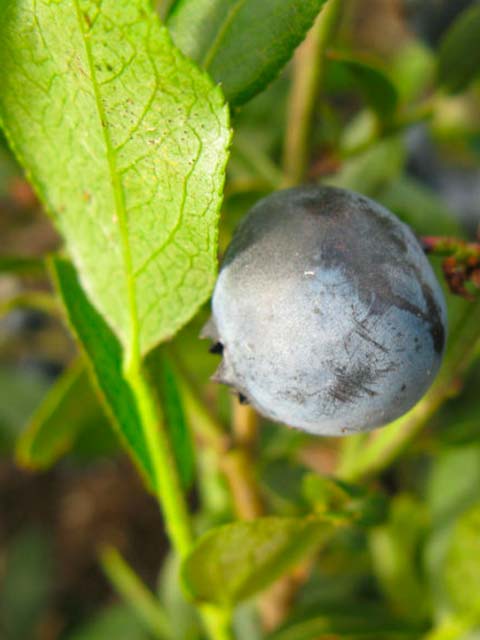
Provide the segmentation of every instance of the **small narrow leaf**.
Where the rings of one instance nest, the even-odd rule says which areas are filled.
[[[19,464],[32,469],[45,469],[52,465],[65,453],[71,448],[79,433],[87,423],[97,417],[102,420],[97,399],[91,387],[83,361],[77,361],[66,370],[48,391],[46,396],[17,442],[16,449],[16,457]]]
[[[351,640],[355,638],[359,640],[413,640],[422,637],[422,627],[408,626],[404,620],[397,619],[384,607],[364,601],[360,604],[352,602],[336,604],[324,603],[325,599],[315,602],[308,607],[306,612],[297,613],[281,627],[268,636],[266,640],[317,640],[325,638]]]
[[[389,521],[382,525],[371,530],[369,540],[371,559],[378,583],[393,607],[405,620],[419,624],[431,616],[430,601],[426,594],[426,588],[421,571],[419,570],[417,558],[421,550],[421,544],[427,530],[427,515],[423,505],[406,494],[401,494],[391,501]]]
[[[154,638],[171,638],[171,630],[168,618],[156,597],[147,587],[132,568],[115,548],[108,546],[102,549],[100,553],[100,560],[104,573],[119,595],[132,610],[143,624],[146,630],[150,631]]]
[[[122,349],[120,343],[106,323],[90,302],[81,286],[73,265],[67,260],[55,257],[50,262],[52,275],[63,303],[70,326],[83,348],[91,366],[94,377],[105,402],[113,423],[127,448],[143,474],[154,485],[154,477],[147,445],[143,436],[143,431],[134,396],[129,385],[122,375]]]
[[[221,92],[210,79],[176,49],[151,8],[150,0],[3,0],[0,11],[0,65],[3,73],[0,88],[0,118],[9,140],[64,237],[86,292],[122,343],[127,353],[145,352],[180,328],[210,294],[216,271],[216,229],[229,140],[228,115]]]
[[[75,629],[66,636],[64,640],[104,640],[107,638],[115,638],[115,640],[149,640],[143,624],[128,607],[118,604],[112,604],[95,612],[81,627]]]
[[[480,64],[480,5],[476,3],[464,11],[449,29],[441,42],[438,60],[438,79],[450,92],[455,93],[463,90],[479,74]]]
[[[382,120],[389,120],[393,114],[397,106],[399,97],[396,88],[384,69],[377,63],[364,57],[357,53],[355,54],[338,51],[330,51],[328,56],[332,64],[340,65],[348,72],[352,83],[357,86],[368,104],[377,114]]]
[[[206,69],[216,81],[221,83],[225,95],[231,104],[238,105],[246,102],[273,80],[304,38],[326,0],[179,0],[174,6],[167,23],[175,43],[184,53]]]
[[[185,417],[179,390],[174,372],[170,364],[169,359],[163,348],[158,348],[149,355],[146,362],[152,381],[152,385],[157,391],[162,408],[173,451],[184,486],[189,487],[193,481],[194,467],[194,450],[190,432]]]
[[[335,186],[359,191],[371,197],[376,197],[379,191],[394,180],[399,179],[404,168],[405,158],[405,149],[400,136],[386,137],[364,151],[347,159],[339,172],[325,180],[326,183]]]
[[[318,547],[332,531],[332,524],[325,520],[272,517],[266,517],[248,522],[236,522],[210,531],[202,538],[184,562],[182,572],[184,583],[189,592],[196,600],[228,607],[250,596],[266,587]]]
[[[387,184],[383,190],[376,194],[379,201],[413,228],[418,235],[428,235],[433,227],[439,235],[463,235],[458,221],[450,211],[442,198],[435,190],[419,180],[407,175],[401,175]]]
[[[444,568],[444,578],[447,590],[452,604],[458,612],[471,616],[475,616],[476,621],[480,621],[480,504],[477,504],[466,511],[455,523],[448,546]]]

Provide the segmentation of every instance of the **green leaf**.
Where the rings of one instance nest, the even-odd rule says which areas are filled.
[[[390,503],[390,520],[386,525],[371,529],[369,539],[373,565],[380,585],[396,611],[402,615],[405,619],[414,622],[421,622],[428,618],[430,611],[430,602],[427,590],[418,565],[418,557],[420,546],[427,529],[427,514],[422,504],[414,500],[407,494],[401,494]]]
[[[12,449],[22,427],[40,404],[48,390],[48,381],[38,372],[15,367],[0,366],[0,449],[2,453],[8,452]]]
[[[440,235],[461,235],[460,225],[439,195],[432,189],[423,183],[410,176],[404,175],[392,181],[381,191],[377,195],[378,200],[414,228],[417,233],[427,235],[433,233]]]
[[[479,4],[474,4],[460,15],[447,32],[441,42],[438,60],[438,81],[445,86],[447,90],[453,93],[459,92],[466,88],[471,81],[478,75],[480,66],[480,8]]]
[[[372,526],[377,525],[385,519],[387,505],[385,496],[379,492],[372,490],[368,491],[364,488],[332,477],[318,475],[314,473],[306,473],[303,479],[303,492],[306,500],[311,503],[317,513],[338,513],[362,526]]]
[[[307,615],[295,615],[293,619],[288,621],[279,629],[267,636],[267,640],[316,640],[322,638],[340,638],[364,640],[381,640],[406,639],[416,640],[422,635],[419,628],[412,629],[401,621],[394,618],[389,612],[375,604],[364,602],[360,604],[352,602],[342,606],[328,606],[320,602],[311,607],[312,611]]]
[[[341,65],[349,74],[351,82],[359,88],[368,104],[378,115],[382,120],[389,120],[392,116],[397,106],[399,97],[396,88],[394,84],[380,64],[356,53],[350,53],[338,51],[329,51],[328,56],[333,64]]]
[[[425,552],[425,565],[428,572],[432,597],[437,613],[437,617],[445,615],[445,611],[451,612],[452,606],[451,599],[444,578],[444,570],[451,538],[451,532],[458,518],[478,501],[478,489],[480,481],[480,446],[475,445],[452,448],[439,452],[432,467],[427,487],[427,501],[432,518],[433,529],[428,541]]]
[[[90,385],[84,365],[81,361],[77,361],[61,375],[59,379],[52,385],[43,401],[36,411],[16,444],[16,456],[18,463],[22,466],[34,469],[42,469],[47,468],[53,464],[66,452],[71,448],[79,432],[94,416],[98,416],[98,404]]]
[[[383,139],[362,153],[347,159],[338,173],[323,182],[330,185],[359,191],[371,197],[376,197],[379,191],[400,175],[404,165],[405,157],[405,149],[402,141],[398,135]]]
[[[90,621],[80,628],[67,635],[67,640],[104,640],[107,638],[115,638],[115,640],[148,640],[150,637],[146,633],[142,624],[132,612],[126,607],[118,604],[107,607],[98,614]]]
[[[458,612],[468,615],[474,615],[477,623],[480,622],[480,504],[474,506],[461,516],[454,527],[447,553],[444,571],[445,583],[452,603]]]
[[[182,575],[185,586],[194,599],[200,601],[212,603],[222,606],[230,606],[250,596],[266,587],[306,556],[314,551],[332,531],[332,525],[327,520],[266,517],[246,522],[237,522],[214,529],[201,538],[183,564]]]
[[[186,421],[179,390],[173,370],[168,357],[164,350],[159,348],[150,354],[146,362],[153,384],[157,391],[169,434],[172,447],[183,484],[188,488],[193,481],[194,469],[194,450],[190,431]]]
[[[448,524],[478,500],[478,488],[480,484],[480,447],[476,444],[471,446],[464,446],[440,452],[435,458],[431,471],[427,488],[427,498],[435,526],[443,526]]]
[[[416,100],[422,97],[431,85],[436,71],[436,59],[432,50],[425,44],[418,40],[409,39],[395,54],[391,64],[390,72],[401,101],[407,104]]]
[[[333,477],[325,476],[320,476],[314,473],[310,472],[304,475],[303,482],[303,491],[306,499],[315,507],[319,509],[341,509],[349,500],[361,497],[367,492],[362,488],[348,483]]]
[[[259,469],[258,479],[261,486],[261,490],[271,509],[276,515],[289,516],[297,516],[304,515],[306,511],[306,505],[302,493],[302,483],[306,470],[302,464],[294,460],[278,459],[267,460],[262,457],[262,459]]]
[[[93,376],[104,400],[115,427],[143,474],[154,484],[154,476],[150,458],[134,396],[128,382],[124,379],[122,371],[122,347],[109,327],[90,302],[81,286],[76,272],[72,264],[66,259],[55,257],[50,260],[51,272],[64,306],[68,321],[72,330],[76,335],[85,352],[92,370]]]
[[[174,6],[167,23],[175,43],[184,53],[206,69],[217,82],[221,83],[225,95],[231,104],[238,105],[245,103],[272,81],[292,55],[295,49],[301,43],[326,0],[226,0],[179,0]]]
[[[64,237],[86,293],[114,331],[130,356],[139,350],[144,353],[180,328],[211,293],[216,271],[216,231],[229,139],[228,114],[221,91],[172,45],[167,29],[161,26],[147,0],[106,0],[100,3],[87,0],[4,0],[0,14],[0,65],[3,73],[0,89],[0,118],[11,144]]]

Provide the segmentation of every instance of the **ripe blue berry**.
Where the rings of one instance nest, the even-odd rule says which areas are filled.
[[[222,361],[215,379],[233,387],[264,416],[316,434],[337,435],[369,430],[387,423],[407,412],[422,396],[431,384],[441,363],[446,338],[446,307],[440,287],[418,241],[410,229],[382,206],[363,196],[350,191],[328,187],[314,188],[303,187],[278,192],[258,202],[239,226],[226,253],[213,296],[213,316],[204,333],[215,341],[213,351],[222,352]]]

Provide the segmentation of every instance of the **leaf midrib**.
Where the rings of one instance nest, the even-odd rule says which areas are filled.
[[[215,56],[220,48],[220,46],[225,37],[227,31],[236,16],[247,0],[237,0],[236,4],[231,7],[221,25],[211,45],[203,57],[201,64],[204,69],[208,70]]]
[[[97,110],[104,141],[111,185],[113,192],[115,208],[115,219],[118,223],[118,228],[120,236],[125,280],[127,289],[129,320],[130,320],[128,346],[125,356],[125,367],[133,366],[139,362],[140,354],[137,299],[135,282],[131,275],[133,271],[133,263],[127,225],[127,213],[123,188],[117,168],[115,153],[109,132],[106,115],[103,105],[96,77],[92,53],[89,41],[89,35],[85,30],[84,17],[79,5],[79,0],[72,0],[75,7],[78,24],[83,41]]]

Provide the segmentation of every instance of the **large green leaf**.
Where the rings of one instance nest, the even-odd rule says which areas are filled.
[[[40,469],[49,467],[71,447],[81,429],[95,416],[99,416],[99,407],[89,382],[88,375],[82,362],[78,361],[68,368],[51,387],[16,444],[17,461],[23,466],[35,469]]]
[[[52,258],[51,263],[51,271],[58,291],[62,299],[71,329],[76,335],[86,354],[99,389],[106,403],[106,407],[113,420],[114,425],[144,475],[154,484],[154,477],[150,458],[135,400],[131,389],[122,372],[122,348],[117,338],[103,319],[90,302],[80,284],[77,273],[70,262],[61,258]]]
[[[213,78],[222,84],[223,91],[230,102],[236,105],[244,103],[265,87],[278,73],[292,55],[295,48],[301,43],[326,0],[179,0],[174,6],[167,23],[175,43],[183,52],[209,71]]]
[[[480,62],[480,5],[476,4],[464,11],[447,32],[441,43],[438,61],[438,80],[450,91],[454,93],[462,90],[479,74]]]
[[[65,238],[85,290],[127,350],[135,352],[138,346],[143,353],[181,327],[207,298],[214,283],[216,264],[216,227],[229,140],[228,114],[221,91],[172,45],[167,29],[161,26],[147,0],[3,0],[0,11],[0,65],[3,74],[0,89],[0,118],[11,144]]]
[[[319,546],[332,531],[332,525],[325,520],[318,519],[266,517],[246,522],[237,522],[214,529],[201,538],[191,553],[184,562],[182,572],[184,583],[189,592],[196,600],[226,606],[230,606],[263,589]]]

